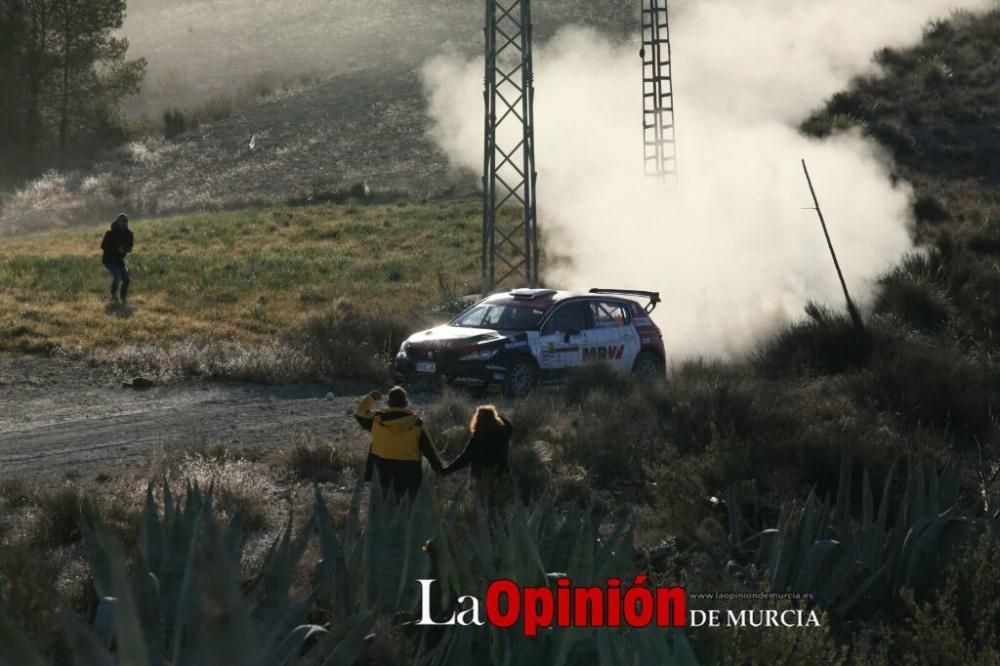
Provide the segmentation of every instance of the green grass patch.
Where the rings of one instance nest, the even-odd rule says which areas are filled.
[[[296,331],[307,321],[331,311],[337,303],[349,302],[363,312],[387,311],[404,318],[424,317],[441,302],[439,272],[468,294],[478,286],[479,208],[473,201],[456,201],[421,204],[358,206],[275,207],[135,221],[132,225],[137,245],[128,262],[132,280],[132,311],[124,315],[105,309],[110,278],[100,261],[99,245],[105,225],[10,238],[0,242],[0,307],[0,351],[43,351],[60,347],[88,349],[126,343],[162,343],[200,335],[251,342]]]

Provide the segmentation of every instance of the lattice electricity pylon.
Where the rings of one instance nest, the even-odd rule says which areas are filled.
[[[642,34],[642,47],[640,52],[643,62],[643,133],[645,174],[675,181],[677,172],[673,89],[667,0],[641,0]]]
[[[501,283],[516,276],[519,283],[534,287],[538,284],[539,253],[535,188],[536,184],[533,104],[534,98],[531,39],[532,35],[530,0],[486,0],[485,129],[483,192],[482,292],[488,293]],[[501,214],[501,208],[512,204],[521,207],[520,220],[510,220]]]

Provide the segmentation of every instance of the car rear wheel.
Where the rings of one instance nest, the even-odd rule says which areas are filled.
[[[512,364],[508,370],[505,385],[505,393],[507,397],[514,398],[523,398],[530,394],[536,387],[538,380],[538,369],[532,361],[525,359],[519,359]]]
[[[652,383],[659,380],[663,377],[661,361],[654,353],[647,351],[642,351],[637,357],[632,370],[633,377],[642,383]]]

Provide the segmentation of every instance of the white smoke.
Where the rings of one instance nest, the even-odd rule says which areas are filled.
[[[673,360],[695,356],[738,356],[781,324],[800,316],[809,299],[842,308],[843,298],[801,168],[800,158],[808,162],[852,295],[862,307],[872,300],[876,278],[910,249],[909,187],[891,185],[884,158],[873,144],[852,133],[821,142],[801,135],[796,126],[853,77],[873,70],[872,53],[883,46],[903,46],[918,41],[926,21],[945,15],[956,3],[937,0],[695,0],[673,3],[671,19],[678,134],[679,188],[672,193],[642,176],[639,43],[620,48],[585,27],[566,29],[536,50],[536,133],[540,225],[547,253],[570,257],[547,272],[547,282],[570,288],[607,287],[660,290],[665,302],[656,313]],[[482,62],[443,56],[430,61],[423,69],[435,139],[457,166],[477,171],[482,165]],[[961,3],[965,9],[985,8],[993,3],[977,0]]]

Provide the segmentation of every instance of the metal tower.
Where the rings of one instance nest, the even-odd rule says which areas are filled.
[[[645,174],[675,181],[677,172],[670,41],[667,0],[641,0],[642,44],[640,55],[643,61],[643,133]]]
[[[532,34],[530,0],[486,0],[485,55],[485,133],[483,189],[482,290],[486,294],[506,280],[515,278],[519,285],[537,286],[539,255],[535,189],[536,185],[533,101]],[[504,214],[504,207],[518,206],[521,210],[520,220]]]

